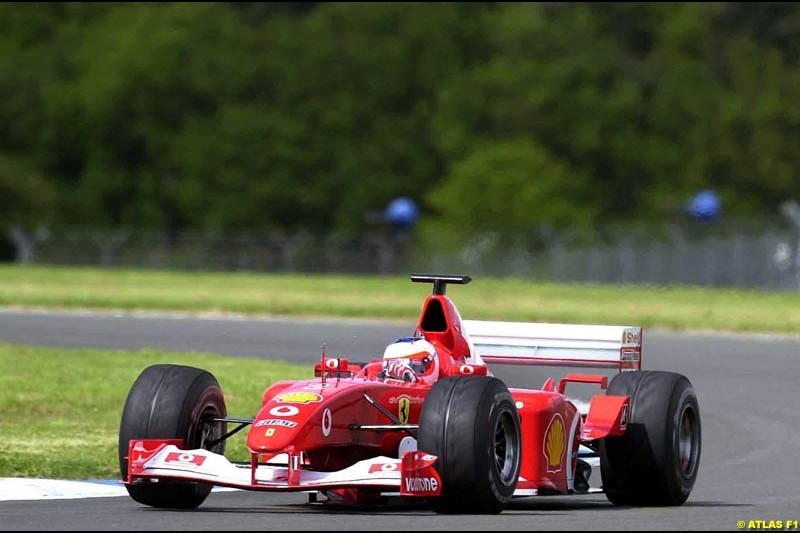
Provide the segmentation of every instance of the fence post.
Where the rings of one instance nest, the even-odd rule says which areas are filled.
[[[14,244],[16,250],[15,255],[15,262],[22,264],[28,264],[32,263],[34,255],[34,249],[36,242],[36,236],[16,225],[12,225],[7,231],[8,236]]]
[[[794,200],[783,201],[780,207],[780,212],[789,220],[793,227],[796,234],[796,243],[794,252],[795,280],[796,289],[800,290],[800,205]]]

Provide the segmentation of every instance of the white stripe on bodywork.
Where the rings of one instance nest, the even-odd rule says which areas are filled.
[[[567,460],[566,464],[568,469],[567,480],[567,487],[568,491],[574,490],[574,470],[572,467],[572,462],[574,439],[576,432],[578,420],[580,419],[580,414],[576,413],[573,418],[573,420],[570,428],[568,445],[567,450]]]

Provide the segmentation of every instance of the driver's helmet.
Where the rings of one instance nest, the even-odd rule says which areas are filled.
[[[439,362],[435,348],[431,343],[420,337],[404,337],[387,346],[383,358],[383,373],[384,377],[414,382],[421,381],[432,385],[439,378]]]

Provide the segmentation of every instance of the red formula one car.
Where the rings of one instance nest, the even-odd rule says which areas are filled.
[[[119,439],[120,468],[131,498],[143,504],[163,508],[197,508],[215,485],[260,491],[308,491],[310,501],[345,503],[378,502],[389,496],[424,498],[439,512],[498,513],[516,496],[581,494],[601,490],[590,486],[591,462],[601,467],[602,489],[612,503],[626,505],[681,505],[688,497],[697,476],[701,445],[700,412],[695,392],[686,376],[668,372],[641,371],[642,328],[475,321],[463,321],[446,292],[447,284],[467,284],[468,276],[413,275],[412,281],[433,283],[433,293],[425,300],[414,336],[389,345],[383,358],[364,365],[351,364],[346,358],[321,358],[312,380],[277,382],[264,391],[262,406],[255,418],[229,417],[218,381],[209,372],[185,366],[157,365],[145,369],[131,388],[122,416]],[[540,389],[510,389],[488,369],[496,364],[613,368],[618,371],[609,384],[605,375],[569,374],[557,383],[549,378]],[[224,456],[225,440],[248,425],[249,462],[233,463]],[[570,383],[595,384],[598,390],[585,413],[564,393]]]

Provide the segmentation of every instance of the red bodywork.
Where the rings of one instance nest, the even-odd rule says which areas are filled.
[[[276,382],[264,392],[262,406],[249,431],[246,444],[251,452],[250,482],[242,483],[222,480],[214,483],[256,490],[306,490],[317,487],[358,492],[358,482],[338,484],[323,477],[316,485],[309,485],[303,471],[338,472],[365,460],[383,457],[395,459],[384,462],[375,459],[365,467],[367,475],[402,470],[401,491],[403,495],[429,496],[440,493],[431,466],[437,458],[424,454],[425,450],[401,457],[399,451],[403,439],[410,432],[396,429],[366,429],[362,426],[385,426],[398,423],[417,425],[425,398],[431,386],[423,383],[410,383],[380,378],[381,362],[377,359],[363,367],[349,364],[346,359],[324,359],[316,366],[317,380]],[[604,389],[608,378],[591,375],[569,375],[557,386],[549,379],[541,390],[511,389],[521,420],[522,462],[516,495],[569,494],[573,486],[579,444],[623,432],[626,428],[629,397],[595,396],[585,420],[563,393],[567,382],[594,383]],[[422,335],[437,348],[440,359],[440,377],[489,373],[488,368],[473,356],[459,314],[452,301],[443,294],[432,294],[425,300],[415,334]],[[211,454],[186,453],[183,457],[162,455],[160,469],[149,473],[145,465],[169,444],[180,446],[180,441],[131,441],[128,483],[141,478],[166,477],[206,481],[208,477],[194,478],[186,473]],[[256,474],[259,466],[282,454],[289,456],[284,470],[265,481]],[[182,473],[168,474],[164,466],[169,458],[184,465]],[[379,480],[367,485],[367,489],[396,488],[397,481],[383,483]],[[391,418],[371,403],[371,399],[397,420]]]

